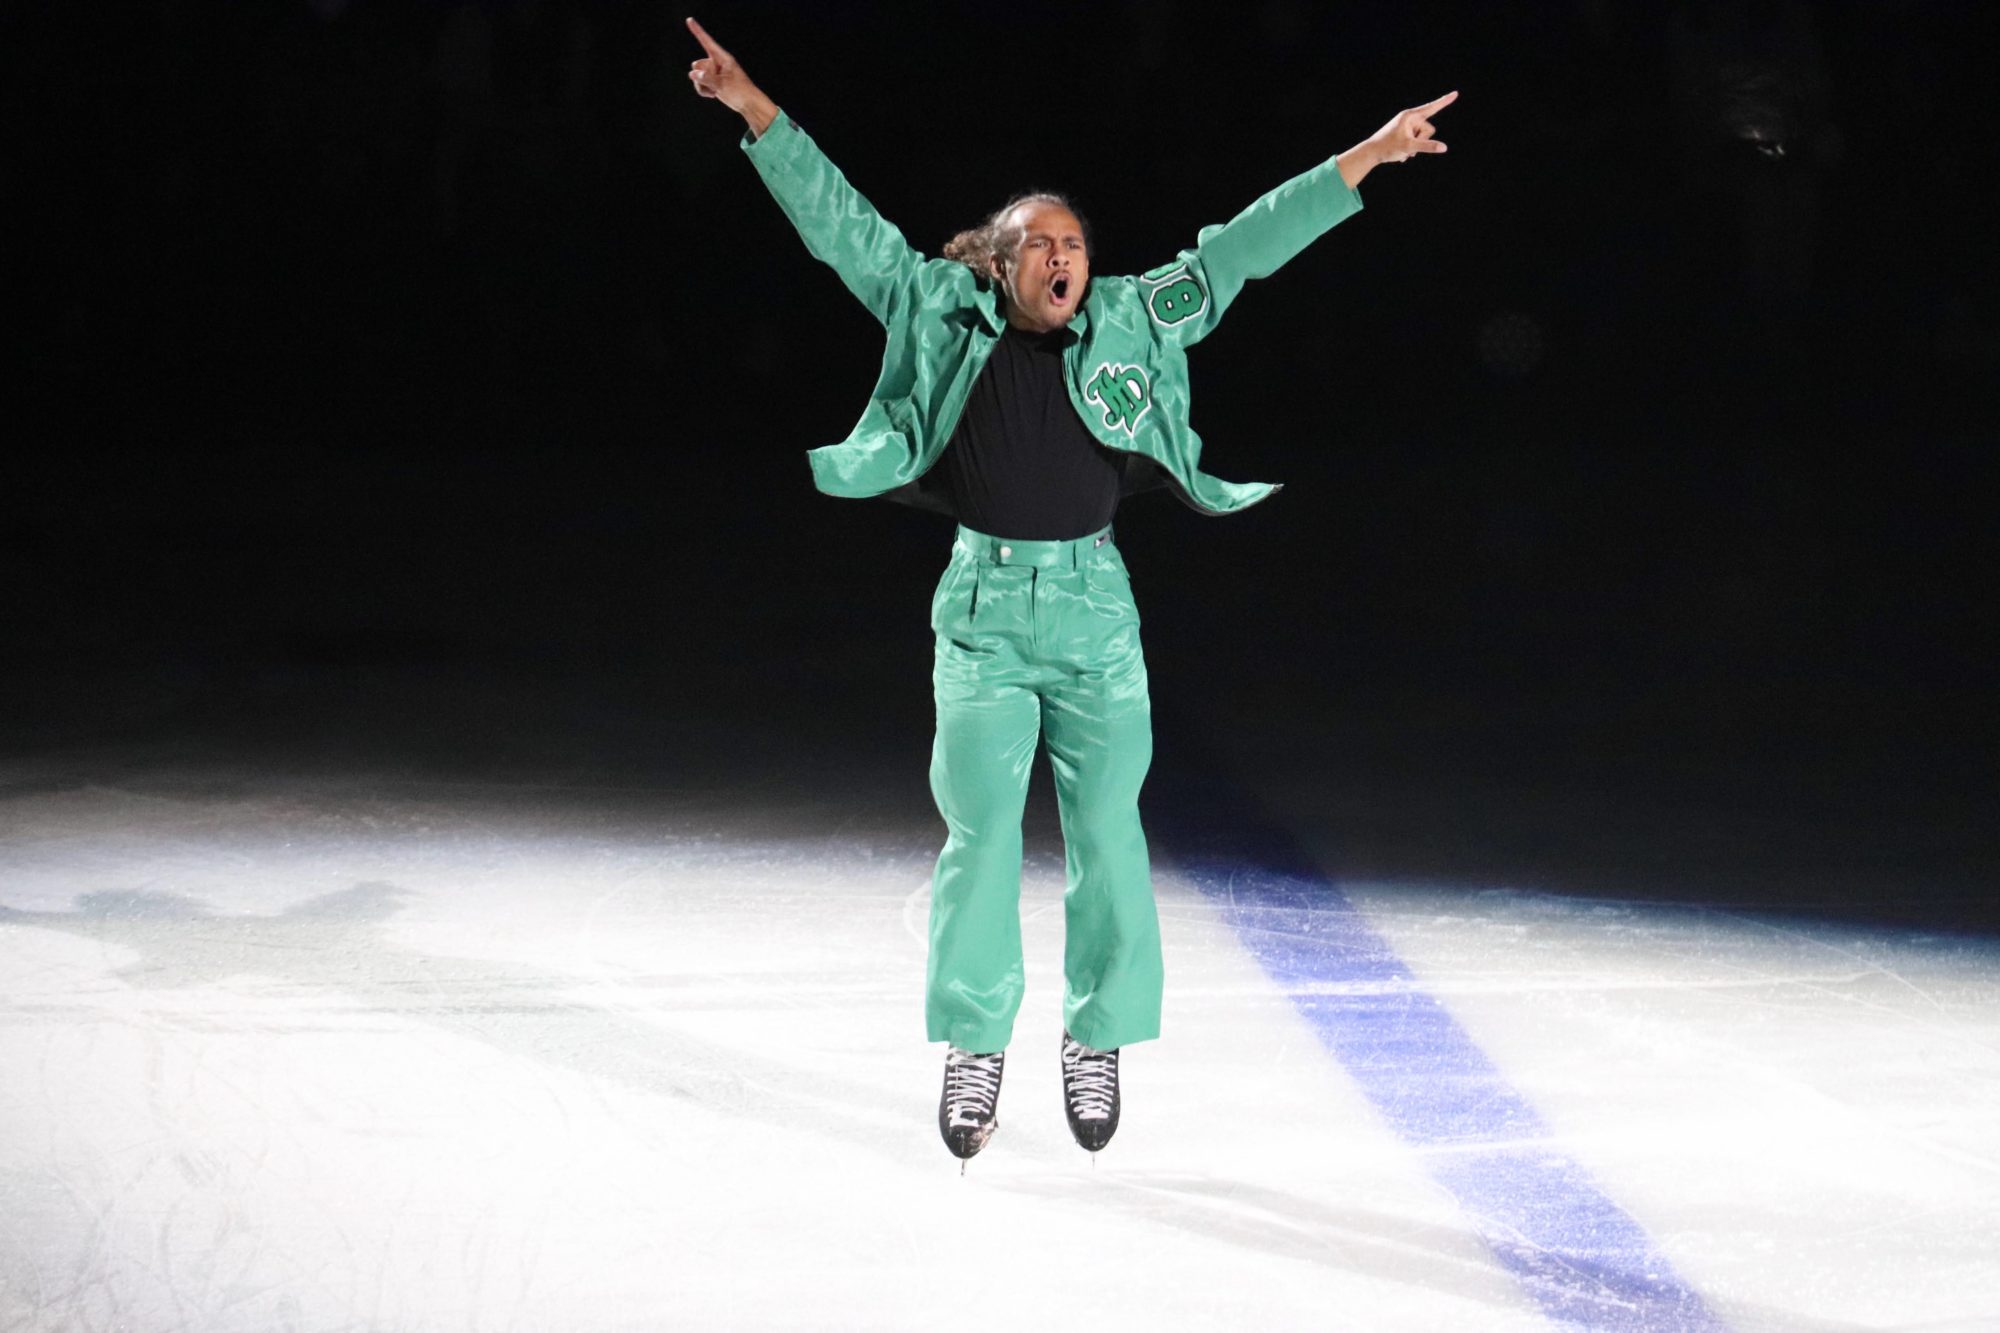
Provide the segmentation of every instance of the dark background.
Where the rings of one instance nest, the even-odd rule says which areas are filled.
[[[1102,273],[1150,268],[1270,187],[1367,135],[1398,109],[1459,89],[1438,127],[1452,151],[1371,175],[1366,210],[1244,296],[1192,360],[1207,467],[1226,478],[1285,481],[1283,495],[1234,519],[1205,519],[1158,491],[1127,502],[1118,522],[1147,623],[1164,781],[1210,766],[1322,791],[1345,871],[1751,902],[1978,928],[1995,925],[1990,455],[2000,348],[1987,243],[1989,44],[1979,4],[1150,3],[726,4],[698,15],[917,246],[930,252],[1022,187],[1066,189],[1093,219]],[[253,742],[268,763],[361,753],[443,771],[540,762],[616,780],[678,783],[869,764],[920,803],[929,724],[927,603],[951,530],[937,515],[816,495],[802,451],[844,437],[874,379],[881,337],[868,315],[804,251],[737,148],[740,120],[690,92],[680,11],[643,3],[70,3],[0,10],[8,209],[10,454],[0,507],[6,744],[13,756],[202,755]],[[102,778],[85,757],[61,781]]]

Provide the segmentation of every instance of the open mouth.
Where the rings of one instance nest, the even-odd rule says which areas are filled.
[[[1066,304],[1070,290],[1071,278],[1067,275],[1058,275],[1053,281],[1050,288],[1051,297],[1056,304]]]

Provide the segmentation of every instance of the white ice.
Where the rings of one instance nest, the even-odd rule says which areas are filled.
[[[1168,854],[1156,863],[1170,974],[1165,1038],[1126,1053],[1124,1125],[1096,1163],[1069,1141],[1058,1100],[1061,861],[1038,845],[1023,888],[1030,981],[992,1143],[962,1177],[934,1127],[941,1050],[921,1040],[922,934],[934,815],[784,788],[760,793],[178,770],[164,763],[101,783],[15,781],[0,814],[0,1329],[49,1331],[856,1329],[1527,1329],[1548,1324],[1413,1147],[1400,1140]],[[2000,959],[1988,942],[1669,906],[1564,899],[1523,886],[1344,885],[1367,918],[1722,1321],[1741,1329],[2000,1328]],[[1312,810],[1285,816],[1310,837]]]

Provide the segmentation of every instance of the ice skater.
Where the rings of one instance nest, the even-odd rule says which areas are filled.
[[[870,403],[845,441],[808,453],[817,488],[836,497],[890,497],[952,514],[959,526],[932,604],[936,730],[929,780],[948,834],[933,875],[925,1006],[928,1039],[949,1043],[938,1119],[945,1144],[962,1161],[981,1151],[995,1131],[1004,1059],[1024,989],[1019,907],[1024,801],[1038,741],[1049,752],[1066,849],[1064,1028],[1060,1050],[1066,1117],[1077,1143],[1094,1154],[1120,1123],[1119,1050],[1159,1035],[1163,981],[1160,935],[1137,799],[1152,756],[1148,683],[1131,583],[1110,527],[1121,496],[1162,483],[1202,514],[1231,514],[1267,498],[1276,485],[1221,481],[1198,468],[1201,442],[1189,425],[1186,350],[1212,330],[1247,280],[1265,277],[1362,205],[1356,187],[1375,166],[1445,150],[1430,121],[1457,93],[1399,113],[1370,138],[1264,195],[1227,224],[1202,229],[1195,245],[1141,276],[1092,276],[1090,230],[1064,196],[1019,195],[930,260],[911,247],[692,17],[686,23],[705,53],[689,70],[694,89],[744,117],[746,154],[805,242],[885,326],[887,349]]]

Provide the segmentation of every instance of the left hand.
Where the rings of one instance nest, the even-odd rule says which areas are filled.
[[[1444,153],[1447,145],[1433,137],[1435,132],[1430,117],[1456,100],[1458,93],[1453,91],[1427,104],[1400,112],[1365,142],[1380,162],[1403,162],[1420,153]]]

